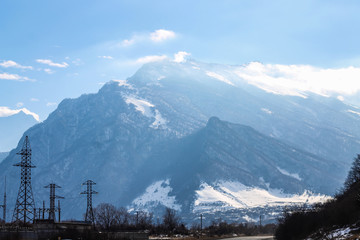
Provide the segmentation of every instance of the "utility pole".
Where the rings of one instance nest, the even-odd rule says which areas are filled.
[[[136,211],[136,227],[138,227],[138,221],[139,215],[139,211]]]
[[[50,188],[50,205],[48,219],[51,220],[55,221],[55,213],[57,210],[55,206],[55,199],[64,199],[64,197],[59,196],[55,195],[55,189],[58,188],[62,188],[54,183],[52,183],[48,185],[43,188]]]
[[[85,221],[89,222],[94,223],[94,217],[92,205],[92,195],[94,194],[98,194],[98,192],[97,192],[92,189],[94,184],[95,185],[97,184],[91,180],[88,180],[81,185],[87,185],[87,189],[79,194],[86,194],[87,196],[87,208],[85,216]]]
[[[26,135],[22,148],[18,154],[21,155],[21,162],[13,165],[14,166],[21,167],[21,181],[17,197],[17,199],[13,215],[13,221],[19,222],[23,221],[23,224],[32,223],[34,219],[34,212],[35,204],[32,190],[31,181],[31,168],[36,168],[31,162],[31,149],[29,139]]]
[[[42,220],[46,219],[45,218],[45,201],[43,201],[42,215]]]
[[[60,200],[58,200],[58,221],[60,224],[61,220],[61,211],[60,204]]]
[[[7,207],[6,198],[6,177],[5,175],[4,188],[4,194],[3,205],[0,205],[0,207],[4,208],[3,209],[3,220],[5,224],[6,222],[6,211]]]
[[[260,213],[259,224],[260,228],[262,225],[262,217]]]

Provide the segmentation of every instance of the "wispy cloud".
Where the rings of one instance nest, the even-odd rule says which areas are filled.
[[[180,51],[174,54],[174,60],[172,61],[176,62],[181,63],[179,62],[184,62],[186,61],[186,57],[192,55],[189,53],[184,51]]]
[[[106,59],[110,59],[110,60],[114,58],[111,56],[98,56],[98,58]]]
[[[152,56],[147,56],[139,58],[136,61],[136,63],[140,63],[142,64],[146,63],[153,62],[161,61],[167,59],[167,56],[165,55],[150,55]]]
[[[48,102],[46,105],[48,107],[55,106],[58,104],[54,102]]]
[[[7,107],[0,107],[0,117],[6,117],[14,115],[20,112],[22,112],[28,115],[34,116],[33,117],[34,119],[39,122],[40,121],[39,116],[39,115],[25,108],[17,109],[11,109]]]
[[[16,105],[16,107],[20,108],[21,107],[25,104],[22,102],[18,102]]]
[[[135,42],[135,37],[131,38],[133,39],[126,39],[122,41],[120,45],[124,47],[127,47],[133,45],[136,41]]]
[[[64,62],[60,63],[56,63],[49,59],[36,59],[36,62],[48,65],[52,67],[65,68],[67,68],[69,66],[68,63]]]
[[[150,39],[155,42],[161,42],[170,39],[175,38],[176,35],[175,32],[168,30],[162,29],[158,29],[150,34]]]
[[[122,41],[121,40],[120,46],[124,47],[128,47],[140,42],[144,42],[148,41],[149,42],[154,42],[158,43],[175,38],[177,35],[174,31],[162,29],[158,29],[153,32],[147,33],[134,34],[130,39],[126,39]]]
[[[34,81],[36,80],[30,79],[27,77],[21,76],[17,74],[11,74],[7,73],[3,72],[5,73],[0,73],[0,79],[5,80],[10,80],[23,82],[26,81]]]
[[[44,71],[45,72],[49,74],[53,74],[54,72],[54,71],[48,68],[45,68]]]
[[[251,84],[259,87],[269,92],[288,95],[306,96],[306,92],[310,92],[326,96],[334,94],[352,95],[360,91],[360,68],[351,67],[343,68],[337,68],[333,69],[329,68],[319,68],[307,65],[291,65],[269,64],[264,64],[257,62],[253,62],[238,68],[234,71],[237,76]]]
[[[38,102],[40,100],[36,98],[31,98],[30,101],[34,102]]]
[[[0,62],[0,66],[3,67],[8,68],[12,67],[13,68],[25,69],[29,69],[31,70],[34,68],[31,66],[24,66],[15,62],[16,61],[8,60],[6,61]]]

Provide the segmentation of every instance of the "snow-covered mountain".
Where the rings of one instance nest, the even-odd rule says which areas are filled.
[[[16,147],[19,140],[25,131],[38,122],[32,115],[28,114],[21,110],[16,114],[5,117],[0,117],[0,152],[6,152]]]
[[[42,187],[53,181],[63,187],[58,194],[67,198],[63,201],[64,217],[81,217],[86,207],[86,198],[79,195],[81,183],[88,179],[94,180],[97,184],[95,188],[99,193],[94,199],[94,203],[107,202],[137,208],[147,205],[153,209],[156,204],[148,203],[149,196],[161,200],[162,205],[175,207],[184,214],[192,214],[203,207],[221,206],[230,210],[243,206],[256,206],[250,204],[251,200],[240,200],[239,196],[254,191],[269,199],[259,205],[297,201],[309,197],[309,203],[319,194],[331,194],[337,191],[344,179],[350,163],[360,147],[360,133],[359,110],[334,98],[305,93],[300,96],[275,94],[248,83],[237,74],[241,67],[201,63],[193,61],[181,63],[165,61],[145,65],[127,80],[112,81],[104,85],[97,94],[83,95],[76,99],[65,99],[45,121],[24,132],[30,137],[34,164],[38,167],[33,170],[33,189],[37,203],[48,198],[48,191]],[[10,205],[15,202],[19,181],[19,170],[11,165],[19,161],[17,153],[22,145],[23,137],[18,145],[0,165],[0,180],[5,174],[9,180],[8,197]],[[215,201],[206,200],[206,195]],[[234,186],[228,191],[228,186]]]

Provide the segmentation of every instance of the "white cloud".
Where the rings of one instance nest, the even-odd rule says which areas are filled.
[[[40,100],[36,98],[31,98],[30,101],[34,102],[38,102]]]
[[[0,66],[3,67],[8,68],[10,67],[22,69],[28,69],[32,70],[34,68],[31,66],[23,66],[19,64],[14,61],[10,60],[6,60],[8,61],[4,61],[0,63]]]
[[[53,74],[54,72],[54,71],[48,68],[44,69],[45,72],[49,74]]]
[[[83,65],[84,64],[82,60],[79,58],[78,58],[74,60],[73,59],[72,63],[77,66]]]
[[[46,105],[48,107],[55,106],[58,104],[54,102],[48,102]]]
[[[113,57],[111,56],[98,56],[98,58],[107,59],[113,59]]]
[[[29,77],[24,77],[17,74],[1,73],[0,74],[0,79],[7,80],[11,80],[23,82],[24,81],[34,81],[34,80],[27,78]]]
[[[175,38],[176,35],[175,32],[168,30],[162,29],[158,29],[151,33],[150,34],[150,39],[155,42],[161,42],[170,39]]]
[[[140,63],[142,64],[152,62],[161,61],[167,59],[167,56],[165,55],[150,55],[152,56],[148,56],[142,57],[136,60],[136,63]]]
[[[189,53],[184,51],[180,51],[174,54],[174,60],[172,61],[177,62],[179,63],[184,62],[186,61],[186,57],[192,55]]]
[[[69,66],[68,63],[64,62],[60,63],[56,63],[49,59],[37,59],[36,62],[48,65],[52,67],[67,68]]]
[[[121,42],[121,46],[126,47],[133,45],[135,42],[135,38],[131,38],[133,39],[126,39]]]
[[[33,117],[34,119],[39,122],[39,115],[30,111],[29,110],[25,108],[19,109],[11,109],[7,107],[0,107],[0,117],[6,117],[14,115],[20,112],[22,112],[28,115],[34,116]]]
[[[251,84],[270,92],[278,94],[290,95],[306,97],[306,92],[310,92],[325,96],[333,95],[334,93],[342,95],[342,100],[344,95],[352,95],[360,91],[360,68],[351,67],[332,69],[319,68],[307,65],[291,65],[269,64],[264,64],[257,62],[251,62],[249,64],[239,67],[234,71],[236,75]]]
[[[172,39],[176,37],[176,33],[174,31],[162,29],[158,29],[153,32],[149,33],[143,33],[135,34],[129,39],[124,39],[119,45],[122,47],[128,47],[133,45],[139,42],[149,41],[153,42],[157,42],[157,43],[166,41],[167,40]]]

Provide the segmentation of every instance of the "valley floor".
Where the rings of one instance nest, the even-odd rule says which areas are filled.
[[[273,236],[246,236],[242,237],[237,237],[233,238],[221,239],[219,240],[272,240],[274,239]]]

